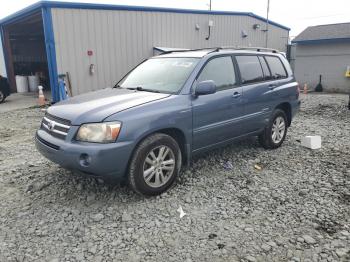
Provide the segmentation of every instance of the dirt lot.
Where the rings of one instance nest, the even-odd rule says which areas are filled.
[[[72,174],[49,162],[36,151],[33,141],[34,132],[38,128],[43,113],[38,109],[13,111],[0,116],[0,261],[230,261],[350,261],[350,111],[346,109],[347,95],[319,95],[313,94],[302,98],[302,109],[292,124],[283,147],[273,151],[263,150],[254,138],[246,140],[220,150],[213,151],[202,157],[195,159],[192,167],[184,170],[176,186],[167,193],[155,198],[142,198],[129,191],[127,187],[109,185],[97,180]],[[323,149],[313,151],[301,147],[299,141],[303,135],[322,135]],[[180,205],[187,214],[181,220],[177,211]],[[255,163],[262,167],[260,171],[254,168]]]

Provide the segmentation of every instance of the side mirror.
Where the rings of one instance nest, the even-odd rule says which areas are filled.
[[[216,93],[216,86],[214,82],[215,81],[209,80],[205,81],[203,81],[197,84],[196,88],[195,89],[195,94],[196,96],[212,94]]]

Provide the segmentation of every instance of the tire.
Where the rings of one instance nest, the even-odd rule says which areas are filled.
[[[139,194],[151,196],[161,194],[172,186],[181,169],[182,161],[181,151],[177,142],[171,137],[165,134],[157,133],[144,139],[136,149],[132,157],[129,167],[128,178],[128,182],[132,190]]]
[[[259,143],[266,149],[275,149],[281,146],[283,142],[285,139],[287,133],[288,125],[286,113],[282,110],[280,109],[276,109],[273,113],[268,124],[265,128],[262,134],[259,135]],[[280,127],[280,129],[276,129],[276,125]],[[282,127],[284,123],[284,126],[282,130]],[[283,121],[283,124],[280,121]]]
[[[0,90],[0,104],[3,103],[6,97],[4,93],[2,93],[4,92]]]

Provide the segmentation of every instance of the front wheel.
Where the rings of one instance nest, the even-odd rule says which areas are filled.
[[[285,137],[287,133],[287,119],[286,115],[284,111],[279,109],[276,109],[273,113],[271,118],[268,124],[265,128],[262,134],[259,135],[259,141],[262,146],[267,149],[274,149],[280,147],[285,139]]]
[[[142,141],[133,154],[129,169],[128,179],[130,187],[137,193],[145,195],[158,195],[170,188],[174,182],[181,168],[181,152],[178,143],[171,137],[165,134],[158,133],[153,135],[152,135]]]

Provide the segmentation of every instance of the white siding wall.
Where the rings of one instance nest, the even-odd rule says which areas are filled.
[[[195,48],[232,45],[253,46],[265,46],[265,33],[260,29],[254,30],[252,25],[257,23],[264,27],[264,22],[251,17],[241,16],[194,14],[187,14],[164,12],[121,11],[74,9],[62,9],[58,8],[52,10],[55,41],[58,70],[58,74],[70,72],[74,95],[114,85],[120,78],[141,61],[153,55],[153,46],[168,47]],[[275,26],[270,26],[269,41],[271,47],[286,51],[288,31]],[[215,21],[209,41],[205,40],[208,33],[208,19]],[[95,64],[96,71],[93,76],[89,75],[89,64]],[[241,30],[245,30],[248,34],[247,38],[241,38]],[[88,49],[95,53],[90,58],[87,54]],[[195,30],[195,24],[200,24],[200,30]]]
[[[3,51],[2,41],[0,37],[0,75],[5,76],[7,76],[6,71],[4,56]]]
[[[329,44],[297,45],[296,49],[295,72],[296,79],[301,85],[308,84],[311,89],[315,88],[319,81],[319,75],[322,75],[322,83],[325,91],[336,92],[343,92],[350,93],[350,78],[346,78],[345,74],[347,66],[350,66],[350,42],[347,43]]]

